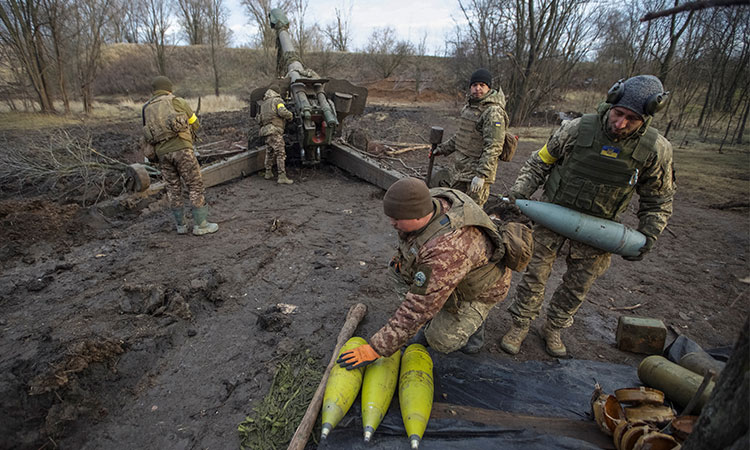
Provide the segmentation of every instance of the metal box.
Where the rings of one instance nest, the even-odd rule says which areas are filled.
[[[666,327],[662,321],[658,319],[635,317],[621,316],[618,321],[616,336],[617,348],[624,351],[652,355],[661,355],[664,347],[667,333]]]

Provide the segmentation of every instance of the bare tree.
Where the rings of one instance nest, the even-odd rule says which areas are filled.
[[[333,50],[341,52],[348,52],[348,45],[351,38],[351,31],[350,26],[351,24],[352,6],[350,3],[345,13],[343,4],[341,8],[335,8],[335,19],[326,26],[324,32]]]
[[[220,95],[219,89],[220,83],[220,74],[219,51],[227,46],[231,39],[231,31],[227,26],[227,11],[223,4],[223,0],[208,0],[207,18],[208,22],[208,38],[210,49],[212,71],[214,75],[214,92],[217,97]]]
[[[396,33],[393,27],[375,28],[369,38],[365,51],[370,57],[378,70],[380,76],[384,79],[392,75],[395,71],[414,51],[412,44],[407,41],[397,39]]]
[[[209,25],[208,20],[208,11],[210,0],[176,0],[180,15],[179,22],[187,40],[188,45],[200,45],[205,43]]]
[[[103,42],[103,33],[107,20],[112,0],[76,0],[74,14],[77,32],[75,36],[75,53],[76,71],[85,113],[89,114],[92,110],[93,102],[93,93],[92,88],[101,60],[101,50]]]
[[[3,0],[0,4],[0,42],[12,48],[15,55],[21,63],[37,96],[41,112],[54,112],[55,110],[50,90],[48,55],[43,42],[43,33],[40,12],[40,0]]]
[[[70,38],[70,31],[66,25],[70,17],[69,12],[73,9],[71,3],[65,0],[42,0],[41,4],[45,17],[46,27],[49,32],[49,40],[53,50],[55,63],[57,68],[58,88],[63,101],[64,110],[67,115],[71,112],[70,103],[65,75],[66,71],[66,55],[65,48]]]
[[[414,63],[415,93],[415,100],[423,89],[424,76],[427,71],[425,69],[425,63],[427,52],[427,39],[428,35],[426,31],[415,48]]]
[[[275,47],[276,35],[270,25],[269,14],[272,9],[279,8],[288,12],[291,8],[292,0],[241,0],[241,4],[245,7],[250,19],[250,23],[258,27],[259,34],[258,38],[259,46],[268,52]]]
[[[172,13],[173,8],[171,3],[167,0],[145,0],[144,28],[145,42],[148,43],[152,51],[158,71],[161,75],[166,75],[167,33],[170,27],[169,18]]]

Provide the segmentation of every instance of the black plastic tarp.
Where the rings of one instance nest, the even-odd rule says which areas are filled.
[[[470,356],[457,353],[445,355],[430,351],[434,364],[435,404],[447,404],[526,416],[566,419],[588,430],[592,429],[593,420],[590,416],[590,401],[594,386],[598,382],[605,392],[611,393],[618,388],[640,386],[635,367],[595,361],[565,359],[549,362],[535,361],[517,362],[502,356]],[[419,449],[592,449],[601,447],[594,444],[592,439],[578,439],[555,432],[550,434],[537,428],[522,426],[523,420],[514,420],[512,424],[476,422],[470,413],[451,418],[441,417],[430,419]],[[369,444],[364,444],[359,397],[342,421],[319,446],[320,450],[331,449],[410,449],[409,442],[404,429],[396,393],[388,412]]]

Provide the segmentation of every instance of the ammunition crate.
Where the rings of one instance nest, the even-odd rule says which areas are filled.
[[[666,327],[662,321],[658,319],[622,316],[618,320],[616,335],[617,348],[624,351],[652,355],[662,355],[667,333]]]

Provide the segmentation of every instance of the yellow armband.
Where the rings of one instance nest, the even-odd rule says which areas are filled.
[[[194,114],[189,118],[188,123],[192,125],[196,120],[197,122],[197,116]]]
[[[546,143],[541,150],[539,150],[538,154],[541,160],[546,164],[550,165],[556,162],[557,158],[553,157],[549,152],[547,148],[547,147]]]

